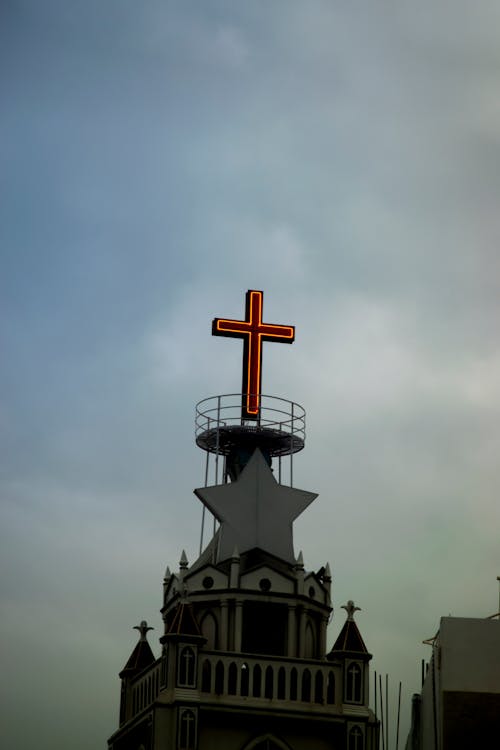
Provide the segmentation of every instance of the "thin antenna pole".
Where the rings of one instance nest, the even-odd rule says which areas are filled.
[[[423,687],[425,675],[425,661],[423,658],[421,661],[421,688]]]
[[[497,576],[497,580],[499,583],[499,597],[498,612],[499,622],[500,620],[500,576]]]
[[[374,677],[374,691],[375,715],[375,719],[377,716],[377,673],[375,670]]]
[[[400,680],[399,685],[398,705],[397,720],[396,741],[396,750],[398,750],[399,742],[399,735],[400,717],[401,695],[402,684]]]
[[[386,679],[385,683],[386,693],[386,723],[385,721],[386,727],[386,750],[389,750],[389,719],[388,696],[388,675],[386,672]]]
[[[384,709],[383,702],[382,681],[382,677],[383,676],[379,675],[379,679],[380,701],[381,727],[382,741],[382,746],[383,750],[386,750],[385,746],[384,723]]]

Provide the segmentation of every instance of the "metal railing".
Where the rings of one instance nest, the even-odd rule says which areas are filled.
[[[259,415],[255,420],[242,419],[241,408],[242,400],[247,394],[233,393],[205,398],[196,404],[195,415],[195,436],[197,444],[205,450],[217,454],[227,455],[233,445],[234,439],[241,439],[242,435],[250,436],[254,435],[268,440],[272,455],[288,455],[303,449],[305,440],[305,410],[299,404],[280,397],[261,395]]]

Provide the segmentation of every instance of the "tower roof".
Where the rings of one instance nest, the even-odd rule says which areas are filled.
[[[168,635],[176,635],[202,637],[198,624],[194,615],[192,605],[186,601],[181,601],[178,606],[170,627],[168,631]]]
[[[123,669],[120,673],[120,677],[131,676],[141,671],[155,662],[155,658],[146,637],[147,631],[153,629],[147,626],[146,621],[142,621],[140,626],[133,627],[140,631],[140,638]]]
[[[368,651],[357,626],[354,620],[354,611],[361,609],[355,606],[353,601],[349,600],[347,604],[341,607],[347,610],[348,616],[334,644],[330,653],[333,654],[336,652],[350,652],[368,654]]]

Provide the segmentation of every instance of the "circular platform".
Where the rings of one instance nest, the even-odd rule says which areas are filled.
[[[205,451],[228,456],[240,449],[252,453],[257,447],[270,457],[291,455],[298,452],[304,448],[305,440],[305,411],[300,405],[282,398],[262,395],[259,420],[241,420],[241,409],[243,394],[225,394],[225,395],[210,397],[199,402],[196,406],[195,428],[196,432],[196,444]]]

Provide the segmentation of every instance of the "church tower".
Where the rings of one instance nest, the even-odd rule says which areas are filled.
[[[214,319],[212,334],[244,339],[244,352],[242,393],[207,398],[196,406],[196,443],[205,453],[205,485],[194,492],[203,505],[202,540],[199,557],[190,565],[183,551],[176,573],[166,569],[163,585],[161,656],[156,660],[146,639],[148,623],[137,626],[141,637],[121,674],[120,727],[109,740],[109,750],[378,750],[378,723],[368,706],[369,654],[354,620],[355,604],[346,604],[347,619],[331,651],[327,654],[327,626],[333,610],[331,600],[332,577],[328,563],[317,571],[306,571],[302,554],[294,553],[292,523],[317,496],[293,486],[293,458],[305,445],[305,411],[286,399],[261,395],[262,341],[293,343],[295,327],[262,323],[263,293],[251,289],[246,296],[245,320]],[[207,509],[214,518],[211,538],[203,549],[205,518]]]

